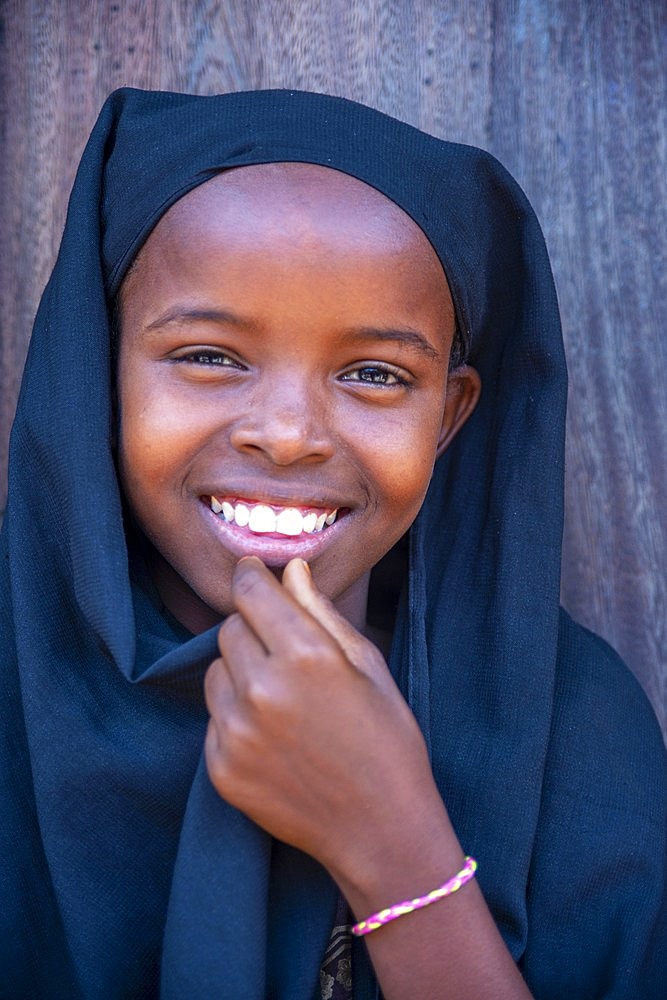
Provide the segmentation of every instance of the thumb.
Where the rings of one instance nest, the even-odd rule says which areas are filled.
[[[374,666],[378,661],[382,661],[382,666],[386,669],[382,656],[373,644],[358,632],[337,610],[333,604],[316,586],[307,563],[298,557],[288,563],[283,572],[282,582],[284,587],[299,604],[335,639],[350,662],[361,671],[370,675],[375,673]]]

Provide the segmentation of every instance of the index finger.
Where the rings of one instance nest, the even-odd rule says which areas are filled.
[[[235,567],[232,582],[232,598],[238,611],[264,645],[268,652],[280,653],[294,650],[295,640],[313,647],[319,646],[340,647],[336,640],[301,606],[257,557],[245,557]]]

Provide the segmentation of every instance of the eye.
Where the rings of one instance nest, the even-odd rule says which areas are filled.
[[[192,348],[180,354],[172,356],[171,360],[176,363],[183,363],[206,367],[229,367],[237,369],[245,368],[235,359],[218,348]]]
[[[348,372],[344,373],[341,377],[343,381],[352,382],[359,382],[366,385],[389,386],[404,386],[408,385],[408,380],[397,370],[385,365],[376,364],[374,365],[365,365]]]

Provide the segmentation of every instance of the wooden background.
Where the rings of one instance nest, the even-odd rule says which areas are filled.
[[[59,243],[67,196],[85,139],[109,90],[124,85],[207,93],[263,87],[292,87],[326,91],[366,102],[445,138],[481,145],[500,158],[525,188],[543,224],[559,291],[571,377],[562,601],[575,617],[611,640],[641,680],[667,733],[667,378],[666,338],[667,0],[213,0],[24,0],[4,0],[0,90],[0,233],[2,238],[0,392],[0,511],[3,506],[7,438],[32,319]]]

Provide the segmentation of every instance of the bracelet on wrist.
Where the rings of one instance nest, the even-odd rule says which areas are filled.
[[[478,865],[474,858],[467,856],[465,860],[465,865],[458,873],[437,888],[422,896],[395,904],[377,912],[356,924],[352,928],[352,934],[358,937],[363,936],[398,918],[416,910],[426,907],[456,892],[475,877]]]

